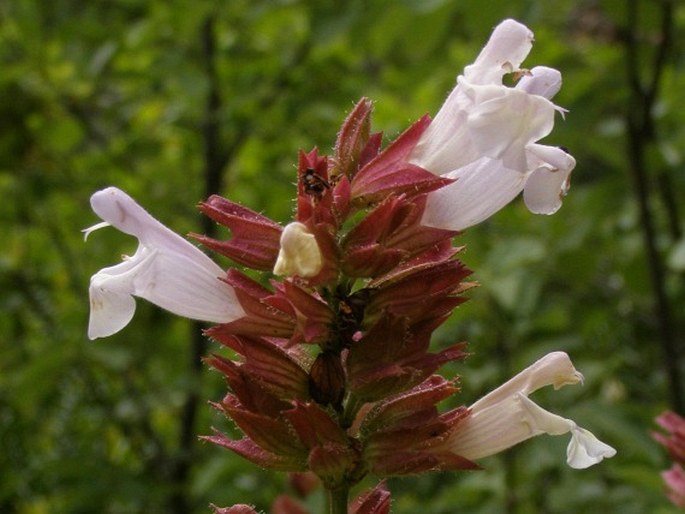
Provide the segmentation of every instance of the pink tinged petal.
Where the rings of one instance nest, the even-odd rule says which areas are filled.
[[[665,483],[670,490],[668,496],[671,501],[678,507],[685,507],[685,472],[681,466],[676,463],[668,470],[662,472],[661,475]]]
[[[494,30],[489,40],[473,64],[466,67],[464,73],[466,79],[475,84],[493,84],[500,83],[504,74],[517,70],[522,62],[531,50],[534,37],[533,32],[524,25],[512,19],[507,19],[500,23]]]
[[[458,83],[410,155],[410,161],[438,175],[451,176],[451,172],[486,157],[501,160],[505,168],[529,174],[539,167],[530,165],[527,146],[548,135],[553,129],[555,111],[566,112],[549,101],[561,87],[561,74],[556,70],[542,66],[523,72],[523,77],[514,88],[505,86],[501,82],[504,74],[519,71],[518,67],[531,49],[533,34],[523,25],[513,20],[506,20],[499,25],[474,64],[466,68],[464,74],[458,78]],[[539,206],[540,210],[552,210],[546,206]]]
[[[323,264],[321,252],[315,236],[302,222],[292,222],[285,227],[281,235],[280,241],[281,247],[274,268],[274,274],[285,276],[297,275],[304,278],[316,276],[321,271]]]
[[[685,435],[685,419],[676,413],[671,411],[666,411],[656,418],[657,424],[666,430],[674,434]]]
[[[505,165],[524,171],[521,165],[524,161],[523,146],[548,134],[552,129],[554,106],[541,97],[531,97],[523,89],[519,91],[502,85],[502,75],[516,70],[530,50],[533,36],[529,29],[514,20],[505,20],[496,29],[474,64],[466,67],[464,74],[458,78],[457,84],[424,134],[412,154],[410,161],[436,174],[442,175],[476,160],[481,156],[498,157],[505,154]]]
[[[447,174],[448,178],[456,179],[456,182],[429,194],[421,223],[431,227],[449,230],[462,230],[485,220],[513,200],[524,187],[526,176],[521,173],[504,167],[501,161],[483,157],[477,161]]]
[[[216,506],[212,504],[210,506],[213,510],[215,514],[257,514],[257,511],[251,506],[244,504],[237,504],[230,507],[221,508]]]
[[[653,438],[668,450],[669,455],[676,461],[685,462],[685,418],[671,411],[666,411],[656,418],[657,424],[668,432],[667,434],[656,432],[652,433]]]
[[[135,303],[131,296],[141,297],[175,314],[194,319],[221,323],[232,321],[244,315],[232,288],[218,279],[224,274],[223,270],[200,250],[156,220],[124,192],[116,188],[108,188],[94,194],[91,198],[91,207],[103,220],[118,229],[139,239],[138,249],[132,257],[127,257],[122,264],[102,269],[92,277],[90,286],[91,312],[88,334],[90,339],[108,336],[124,328],[131,319],[135,310]]]
[[[532,95],[539,95],[549,100],[555,96],[561,88],[562,82],[562,78],[561,74],[558,70],[544,66],[537,66],[532,69],[521,78],[514,88]]]

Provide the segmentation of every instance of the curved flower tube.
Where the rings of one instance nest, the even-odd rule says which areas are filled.
[[[455,453],[468,459],[475,460],[498,453],[539,434],[562,435],[571,432],[571,440],[567,448],[567,463],[571,468],[584,469],[616,454],[615,449],[599,440],[590,432],[578,426],[575,422],[544,410],[528,398],[531,393],[550,384],[556,389],[566,385],[582,382],[582,375],[575,370],[567,354],[553,351],[475,403],[470,407],[471,415],[462,421],[451,435],[450,449]]]
[[[140,241],[134,256],[125,256],[122,263],[101,270],[91,277],[89,292],[91,307],[88,334],[90,339],[109,336],[124,328],[131,320],[135,311],[134,295],[145,299],[175,314],[197,320],[221,323],[229,322],[244,316],[244,312],[237,299],[232,287],[220,280],[225,272],[199,249],[169,229],[154,218],[123,191],[112,187],[93,193],[91,200],[92,210],[105,221],[84,231],[86,237],[93,231],[110,225],[127,234],[135,236]]]
[[[555,112],[565,112],[550,101],[561,87],[561,75],[557,70],[542,66],[520,71],[519,66],[532,47],[533,33],[525,26],[513,20],[506,20],[497,27],[474,63],[466,67],[457,84],[411,153],[409,161],[438,175],[457,180],[452,184],[429,194],[423,224],[443,229],[460,230],[484,220],[506,205],[522,191],[527,206],[534,213],[553,214],[560,206],[562,197],[568,188],[568,178],[575,165],[573,157],[560,148],[536,144],[553,130]],[[505,86],[501,81],[507,73],[516,73],[523,76],[514,87]]]

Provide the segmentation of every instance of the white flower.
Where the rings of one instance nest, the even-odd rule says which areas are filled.
[[[292,222],[285,227],[281,235],[280,241],[281,247],[274,268],[274,273],[281,276],[296,275],[304,278],[316,276],[322,270],[322,258],[320,250],[315,237],[308,229],[305,225],[299,222]]]
[[[533,33],[525,26],[513,20],[506,20],[498,26],[474,63],[466,67],[457,84],[417,144],[410,157],[410,161],[436,174],[456,179],[455,183],[429,194],[423,223],[430,226],[460,230],[482,221],[507,204],[523,190],[526,204],[532,212],[551,214],[560,208],[562,197],[568,188],[568,177],[575,165],[573,157],[560,148],[536,144],[553,130],[555,112],[565,112],[550,101],[561,87],[561,75],[557,70],[542,66],[520,71],[519,66],[532,47]],[[519,73],[522,77],[514,87],[503,86],[502,79],[507,73]]]
[[[199,249],[160,223],[124,192],[113,187],[92,194],[91,201],[92,210],[104,221],[84,231],[87,237],[92,231],[111,225],[123,232],[135,236],[139,241],[139,245],[133,257],[124,256],[123,263],[100,270],[91,278],[89,291],[91,308],[88,335],[90,339],[109,336],[124,328],[131,320],[135,311],[134,295],[143,298],[175,314],[198,320],[222,323],[232,321],[245,315],[235,295],[233,288],[219,279],[225,272]]]
[[[571,432],[571,440],[567,449],[567,462],[572,468],[583,469],[615,455],[616,450],[599,440],[590,432],[578,426],[575,422],[544,410],[528,398],[529,394],[547,385],[553,385],[556,390],[564,385],[582,382],[582,375],[575,370],[567,354],[553,351],[478,401],[470,407],[471,415],[460,423],[451,435],[450,449],[457,454],[469,459],[478,459],[495,454],[540,434],[559,435]]]

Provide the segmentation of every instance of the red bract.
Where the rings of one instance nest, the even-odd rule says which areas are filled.
[[[430,331],[422,331],[420,325],[409,327],[407,319],[385,314],[367,333],[361,340],[350,348],[347,360],[348,380],[350,392],[363,401],[375,401],[408,389],[424,381],[444,363],[465,358],[467,354],[463,351],[464,345],[460,344],[434,354],[428,352]],[[383,343],[387,340],[394,341],[393,345]]]
[[[426,116],[417,122],[403,133],[384,151],[358,172],[352,181],[352,189],[351,194],[353,202],[359,206],[367,206],[379,202],[390,195],[405,194],[414,195],[435,190],[452,183],[451,179],[440,177],[433,174],[418,166],[409,163],[409,155],[425,130],[430,123],[430,118]]]
[[[301,151],[299,155],[298,172],[298,182],[297,221],[310,225],[321,223],[334,225],[336,220],[334,212],[332,208],[334,195],[332,193],[336,185],[329,178],[329,162],[327,157],[319,156],[318,150],[315,149],[308,153]]]
[[[379,283],[379,287],[373,287],[370,296],[366,321],[375,320],[386,313],[407,318],[415,322],[442,314],[445,304],[450,311],[465,299],[459,295],[462,291],[462,285],[461,281],[472,273],[460,261],[448,260],[443,262],[425,264],[421,263]]]
[[[283,296],[273,292],[236,270],[230,269],[227,274],[225,281],[233,287],[246,315],[232,322],[216,326],[206,332],[208,336],[216,337],[222,335],[246,335],[278,337],[288,338],[294,333],[296,322],[296,314],[292,308],[288,299]]]
[[[218,340],[243,356],[244,362],[239,367],[241,374],[249,376],[251,380],[257,381],[259,385],[279,398],[286,400],[295,399],[308,399],[307,381],[308,377],[307,373],[303,367],[304,363],[298,361],[296,357],[285,349],[264,338],[256,338],[225,336],[218,336]]]
[[[455,232],[423,227],[420,223],[425,203],[424,197],[410,199],[405,195],[388,197],[347,233],[342,243],[342,266],[345,273],[353,277],[372,277],[384,274],[410,258],[443,242],[456,234]]]
[[[370,158],[378,152],[380,142],[379,138],[374,139],[373,143],[369,145],[371,122],[372,101],[363,98],[357,104],[346,119],[338,135],[335,147],[334,171],[335,175],[341,175],[351,178],[356,174],[360,166],[364,165]]]
[[[364,473],[357,442],[347,434],[330,414],[315,404],[297,402],[294,408],[285,413],[299,439],[309,449],[308,460],[309,468],[320,478],[326,487],[330,489],[340,487],[347,483],[356,483]]]
[[[468,410],[463,406],[440,415],[436,407],[437,402],[455,393],[457,389],[453,384],[439,376],[435,375],[406,392],[379,403],[365,415],[359,426],[360,437],[363,442],[365,460],[369,463],[371,471],[382,476],[413,474],[427,471],[478,468],[476,464],[450,451],[447,444],[451,433],[461,420],[468,416]]]
[[[191,235],[197,240],[212,250],[228,257],[238,263],[258,270],[269,271],[273,268],[279,248],[279,240],[282,228],[276,223],[266,217],[217,195],[213,195],[205,202],[200,205],[200,210],[214,220],[230,229],[233,237],[227,241],[221,241],[201,235]]]

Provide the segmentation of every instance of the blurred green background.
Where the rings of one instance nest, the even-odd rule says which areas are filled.
[[[464,65],[471,63],[499,20],[514,16],[535,31],[536,43],[524,66],[544,64],[563,70],[565,84],[555,101],[570,111],[544,143],[566,145],[578,161],[571,191],[558,215],[530,216],[520,200],[456,240],[467,247],[463,257],[481,284],[437,337],[435,346],[467,339],[474,356],[445,370],[462,376],[462,402],[467,404],[550,350],[566,350],[586,377],[585,386],[535,395],[545,407],[575,420],[618,449],[618,456],[586,471],[570,470],[564,463],[566,438],[538,438],[502,456],[484,460],[484,472],[442,473],[390,481],[394,513],[672,513],[658,473],[669,465],[663,450],[650,439],[654,416],[667,408],[683,409],[681,369],[685,314],[683,203],[685,198],[684,5],[661,0],[560,0],[556,1],[360,0],[227,0],[223,2],[168,0],[1,0],[0,13],[0,510],[3,514],[84,513],[209,513],[208,504],[252,503],[264,511],[286,486],[284,477],[261,471],[233,454],[196,441],[215,426],[229,432],[234,429],[205,403],[222,397],[225,387],[218,375],[199,365],[199,354],[217,350],[198,341],[199,326],[140,302],[134,322],[114,337],[93,342],[86,340],[88,276],[135,249],[135,240],[112,230],[97,232],[84,244],[80,230],[99,221],[88,207],[90,193],[111,184],[126,190],[168,226],[181,233],[208,229],[194,208],[211,190],[284,222],[292,215],[297,149],[330,149],[342,119],[362,94],[375,100],[374,127],[392,137],[425,112],[435,113]],[[320,496],[307,499],[313,512],[320,512]]]

